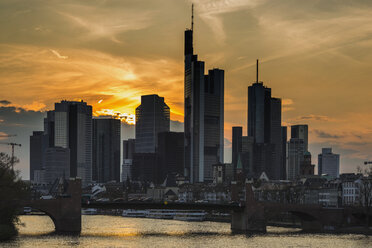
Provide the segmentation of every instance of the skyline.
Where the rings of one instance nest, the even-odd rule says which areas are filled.
[[[25,1],[14,4],[10,1],[3,1],[0,18],[9,18],[1,24],[6,31],[0,34],[0,70],[1,86],[0,131],[9,134],[17,133],[18,137],[10,139],[23,144],[22,149],[16,149],[16,155],[21,158],[21,163],[15,167],[22,170],[22,176],[27,175],[28,140],[32,130],[42,129],[43,111],[52,109],[53,103],[63,99],[74,100],[81,99],[93,105],[96,115],[116,111],[133,115],[135,107],[140,105],[140,95],[153,94],[163,95],[170,108],[172,121],[179,121],[183,119],[183,54],[183,31],[190,26],[190,15],[191,1],[177,2],[165,1],[160,4],[151,3],[148,7],[142,3],[113,6],[99,1],[87,4],[67,2],[61,4],[39,1],[31,5]],[[247,87],[255,81],[255,59],[260,58],[260,81],[274,90],[275,96],[283,99],[283,124],[309,124],[309,146],[314,162],[322,147],[332,147],[334,151],[341,154],[341,172],[353,172],[365,160],[372,159],[370,152],[372,145],[372,114],[369,109],[372,86],[367,84],[372,74],[368,69],[372,62],[372,56],[362,52],[372,46],[372,31],[367,24],[370,19],[367,8],[372,9],[372,4],[360,2],[333,6],[327,3],[298,3],[298,9],[293,9],[294,13],[284,13],[290,6],[276,4],[271,1],[239,1],[199,3],[195,0],[195,49],[201,60],[208,61],[208,68],[219,67],[225,69],[225,144],[230,145],[232,126],[243,126],[243,134],[246,134],[247,104]],[[1,146],[0,151],[8,151],[7,147]],[[17,120],[21,113],[24,117],[22,121]],[[243,23],[238,19],[249,20]],[[354,87],[357,80],[359,88]],[[16,18],[22,15],[22,20]]]

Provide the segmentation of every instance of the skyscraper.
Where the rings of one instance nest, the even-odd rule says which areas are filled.
[[[292,125],[291,128],[291,138],[296,138],[305,140],[304,141],[305,152],[306,151],[308,151],[308,125]]]
[[[92,180],[101,183],[112,181],[120,182],[120,134],[121,126],[120,120],[112,117],[98,117],[93,119],[93,141]]]
[[[327,174],[332,177],[337,178],[339,177],[340,155],[332,153],[332,148],[322,148],[322,153],[318,155],[318,175]]]
[[[135,139],[129,139],[123,141],[123,155],[122,174],[122,182],[132,179],[132,169],[133,161],[135,150]]]
[[[193,17],[191,28],[185,31],[185,50],[184,48],[185,62],[184,95],[185,99],[184,121],[185,149],[185,176],[189,178],[191,183],[196,182],[213,181],[212,168],[212,164],[223,163],[224,119],[224,71],[219,69],[209,70],[208,75],[204,75],[204,61],[198,61],[197,55],[193,54]]]
[[[66,148],[58,147],[50,147],[45,150],[45,160],[44,164],[45,172],[45,182],[48,183],[54,183],[54,181],[58,178],[62,178],[69,179],[70,175],[70,149]]]
[[[157,95],[145,95],[141,97],[141,105],[136,108],[136,117],[135,136],[136,134],[135,151],[137,153],[155,153],[157,144],[158,133],[163,132],[168,132],[170,129],[170,109],[164,101],[164,98]]]
[[[33,181],[34,179],[34,171],[37,170],[41,170],[43,166],[43,154],[46,147],[45,144],[45,139],[44,132],[42,131],[34,131],[32,136],[30,136],[30,180]]]
[[[280,179],[287,179],[286,171],[287,157],[287,128],[286,126],[282,126],[281,128],[282,136],[281,135],[282,141],[282,155],[281,153],[282,159],[281,170]]]
[[[290,180],[295,180],[300,174],[301,165],[303,164],[304,160],[304,154],[305,150],[304,141],[303,139],[293,138],[292,137],[288,143],[287,153],[288,151],[287,164],[287,179]]]
[[[281,175],[282,163],[281,157],[282,152],[281,123],[281,99],[271,97],[271,89],[263,85],[263,82],[258,82],[258,59],[257,62],[257,78],[255,83],[248,87],[248,136],[253,137],[254,141],[255,151],[253,156],[256,156],[253,169],[256,178],[260,175],[264,171],[270,179],[280,179]]]
[[[55,137],[54,140],[54,147],[70,148],[70,177],[78,177],[82,178],[82,184],[86,185],[90,183],[92,179],[92,107],[85,102],[71,101],[66,101],[64,100],[59,103],[55,103],[54,124],[55,127],[54,132]]]
[[[234,126],[236,127],[232,127],[232,163],[234,166],[234,170],[236,173],[236,169],[235,171],[239,154],[242,152],[242,138],[243,128],[240,126]],[[235,173],[233,174],[235,175]]]
[[[168,174],[178,174],[183,175],[184,165],[184,134],[181,132],[163,132],[158,134],[158,148],[157,152],[159,159],[159,164],[158,168],[159,172],[159,180],[164,181]]]

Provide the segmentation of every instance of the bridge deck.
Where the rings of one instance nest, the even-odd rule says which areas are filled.
[[[88,208],[111,209],[169,209],[190,210],[188,209],[197,210],[211,210],[228,211],[243,212],[245,206],[234,205],[230,204],[222,204],[200,203],[158,203],[136,202],[91,202],[89,203],[82,203],[82,208]]]

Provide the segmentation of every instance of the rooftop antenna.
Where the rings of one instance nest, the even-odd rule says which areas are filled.
[[[259,61],[257,58],[256,65],[256,81],[258,84],[258,69]]]
[[[192,4],[192,12],[191,25],[191,29],[193,32],[194,20],[194,4]]]

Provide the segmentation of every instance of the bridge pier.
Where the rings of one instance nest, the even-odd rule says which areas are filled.
[[[53,220],[55,227],[55,233],[62,233],[79,234],[81,231],[81,196],[82,192],[81,185],[81,179],[70,179],[68,184],[68,188],[66,194],[68,197],[46,200],[36,200],[23,204],[25,205],[41,211],[45,213]]]
[[[254,233],[266,233],[266,221],[264,211],[264,205],[260,204],[255,201],[253,193],[251,184],[246,184],[246,200],[245,207],[244,211],[240,212],[233,212],[231,220],[231,228],[232,232],[237,233],[247,233],[245,234]],[[237,191],[237,185],[233,183],[232,187],[232,191]],[[231,193],[233,194],[237,192]],[[234,194],[237,195],[239,194]]]

